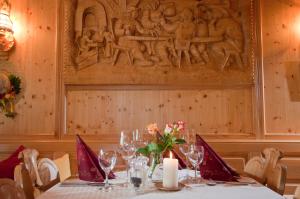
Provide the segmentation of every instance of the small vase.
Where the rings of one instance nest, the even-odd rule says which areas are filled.
[[[163,158],[162,154],[158,153],[153,154],[151,156],[151,160],[150,171],[148,176],[152,179],[153,175],[153,174],[158,166],[162,163]]]

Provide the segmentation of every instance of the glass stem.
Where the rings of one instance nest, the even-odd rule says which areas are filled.
[[[202,179],[201,170],[200,165],[198,165],[199,169],[199,177],[201,181]]]
[[[105,189],[107,189],[109,187],[108,176],[110,174],[106,173],[104,174],[106,174],[105,185]]]
[[[189,161],[187,157],[187,154],[186,157],[186,176],[184,177],[189,178],[189,172],[188,161]]]
[[[197,178],[197,165],[194,165],[195,171],[195,181]]]
[[[126,166],[127,180],[127,184],[129,184],[129,160],[127,160],[126,162]]]

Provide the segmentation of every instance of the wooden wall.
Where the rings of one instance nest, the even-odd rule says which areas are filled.
[[[16,109],[19,114],[13,121],[0,114],[0,130],[1,138],[9,138],[17,136],[25,136],[29,138],[33,135],[37,135],[54,136],[55,131],[57,80],[57,34],[58,6],[57,1],[49,0],[38,1],[36,0],[24,0],[21,4],[19,0],[12,0],[11,3],[12,4],[11,17],[14,23],[16,47],[11,54],[9,61],[0,63],[0,69],[14,72],[22,77],[23,83],[23,91],[17,104]]]
[[[76,171],[74,134],[78,133],[84,136],[95,151],[101,144],[112,147],[117,143],[118,134],[121,129],[136,128],[141,128],[150,122],[162,123],[179,119],[185,120],[191,127],[197,129],[229,163],[241,171],[246,161],[266,147],[276,147],[282,150],[285,155],[283,161],[288,167],[288,177],[289,183],[300,183],[300,140],[298,136],[300,132],[300,102],[299,98],[300,82],[300,68],[299,64],[300,48],[300,32],[296,33],[295,26],[297,20],[300,28],[300,0],[260,0],[261,13],[262,57],[262,65],[258,65],[256,81],[256,85],[228,88],[178,88],[174,89],[157,87],[105,86],[62,87],[61,77],[60,42],[60,13],[62,0],[21,0],[11,0],[12,6],[12,18],[16,28],[15,34],[17,45],[8,62],[0,63],[0,69],[16,71],[24,79],[24,91],[15,108],[19,114],[14,121],[0,114],[0,159],[5,157],[20,144],[40,150],[42,156],[51,157],[52,151],[61,151],[70,152],[72,159],[72,169]],[[258,50],[257,56],[261,57]]]
[[[262,4],[262,17],[263,59],[264,81],[265,113],[265,133],[268,135],[283,135],[300,134],[300,121],[299,117],[300,113],[300,105],[299,90],[300,84],[299,79],[300,73],[299,69],[300,53],[300,31],[299,33],[300,23],[299,19],[300,1],[292,1],[282,0],[274,1],[264,0]]]

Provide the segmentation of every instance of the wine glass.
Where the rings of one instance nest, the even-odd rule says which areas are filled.
[[[132,133],[133,135],[133,139],[132,141],[136,148],[136,149],[144,147],[147,145],[147,141],[144,138],[144,131],[146,130],[142,129],[135,129],[135,131],[134,129]]]
[[[132,138],[129,133],[125,131],[121,131],[120,139],[120,143],[119,152],[124,160],[126,161],[126,167],[127,181],[125,184],[125,186],[128,186],[130,184],[129,181],[129,167],[131,159],[135,156],[136,148],[134,144],[133,143]]]
[[[109,174],[113,169],[116,163],[117,157],[116,152],[114,151],[106,151],[102,149],[100,149],[98,159],[100,166],[103,170],[105,173],[105,183],[104,190],[107,191],[111,189],[111,187],[108,182],[108,176]]]
[[[194,182],[197,183],[197,169],[201,164],[204,158],[204,150],[203,146],[196,146],[195,144],[191,144],[189,147],[189,153],[188,151],[187,156],[190,162],[193,166],[195,171]],[[200,182],[201,180],[201,171],[200,173]]]
[[[184,143],[184,144],[179,145],[179,149],[180,151],[185,157],[187,168],[186,167],[185,177],[183,177],[187,180],[189,179],[189,175],[188,160],[189,162],[187,155],[188,157],[189,149],[189,145],[188,143]]]

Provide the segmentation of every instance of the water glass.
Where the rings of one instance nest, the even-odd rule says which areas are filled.
[[[112,187],[109,185],[108,180],[108,176],[109,174],[113,169],[116,163],[117,157],[116,152],[114,151],[106,151],[102,149],[100,149],[98,159],[100,166],[103,170],[105,173],[105,183],[104,190],[107,191],[111,189]]]
[[[132,138],[134,137],[130,136],[130,133],[123,131],[122,130],[120,137],[120,143],[119,152],[122,157],[126,162],[127,181],[124,185],[127,186],[129,185],[129,165],[132,158],[134,158],[136,152],[136,148],[134,144],[133,143]]]
[[[187,156],[190,162],[193,166],[195,171],[194,181],[195,183],[199,182],[197,179],[197,170],[199,167],[200,175],[200,180],[201,182],[201,175],[200,166],[204,158],[204,150],[203,146],[196,146],[195,144],[191,144],[189,148],[189,153],[188,151]]]

